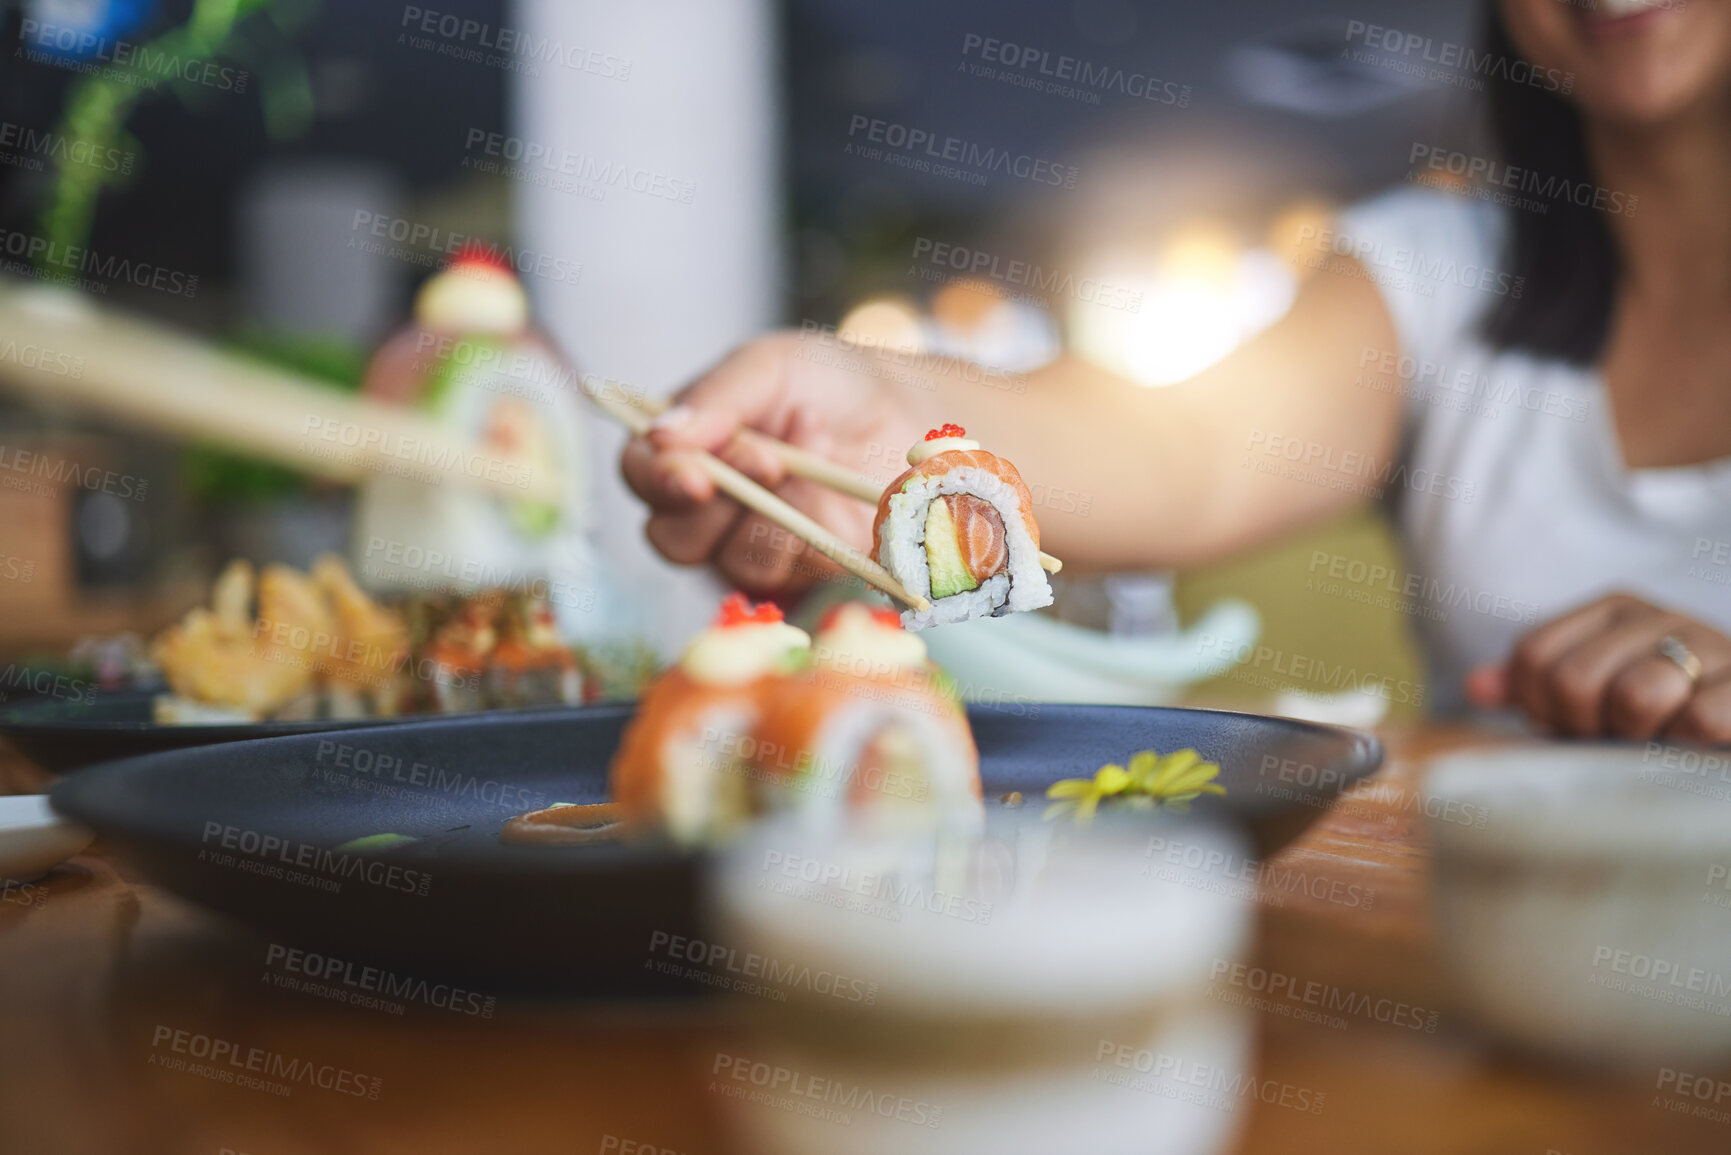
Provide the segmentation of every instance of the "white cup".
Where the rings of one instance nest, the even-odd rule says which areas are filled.
[[[1430,816],[1440,950],[1456,1005],[1490,1032],[1523,1046],[1564,1057],[1633,1066],[1700,1064],[1731,1056],[1731,752],[1712,753],[1654,744],[1643,746],[1556,745],[1466,752],[1436,760],[1426,786],[1439,803]]]

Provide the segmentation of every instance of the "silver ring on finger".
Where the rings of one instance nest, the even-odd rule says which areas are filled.
[[[1657,653],[1678,667],[1686,675],[1692,687],[1699,684],[1703,668],[1700,657],[1675,635],[1667,635],[1659,640],[1656,646]]]

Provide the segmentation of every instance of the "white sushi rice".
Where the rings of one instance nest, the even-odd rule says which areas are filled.
[[[754,709],[727,703],[704,711],[694,723],[669,738],[662,753],[663,773],[659,788],[662,815],[667,830],[680,844],[693,845],[743,822],[747,811],[746,782],[738,770],[738,754],[724,743],[718,747],[712,736],[748,734],[758,718]]]
[[[866,803],[890,821],[918,818],[950,829],[969,829],[979,824],[983,815],[976,792],[976,756],[968,749],[951,720],[912,695],[899,695],[890,703],[856,701],[841,707],[822,723],[813,739],[809,760],[799,780],[782,783],[768,791],[772,809],[795,809],[821,825],[837,828],[858,810],[852,793],[865,751],[872,742],[896,731],[912,746],[920,780],[883,783],[884,789]],[[872,688],[862,683],[862,693]]]
[[[1039,552],[1024,521],[1016,488],[989,471],[970,466],[954,469],[938,477],[917,476],[909,489],[890,496],[889,511],[880,531],[879,562],[909,590],[933,601],[930,611],[905,610],[900,617],[905,628],[912,630],[1039,608],[1053,603],[1052,590],[1039,561]],[[1005,572],[992,576],[977,588],[942,599],[931,599],[930,575],[924,544],[927,509],[932,500],[947,494],[969,494],[992,504],[1005,528],[1008,560]]]

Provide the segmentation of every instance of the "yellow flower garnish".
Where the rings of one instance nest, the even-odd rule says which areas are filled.
[[[1217,764],[1203,761],[1198,751],[1188,748],[1163,756],[1150,749],[1136,753],[1128,761],[1128,767],[1112,763],[1100,768],[1092,778],[1063,779],[1049,787],[1046,797],[1052,801],[1042,816],[1048,820],[1071,814],[1080,825],[1089,823],[1102,802],[1130,809],[1148,810],[1160,805],[1178,812],[1188,811],[1189,803],[1202,794],[1225,795],[1225,788],[1213,781],[1221,769]]]

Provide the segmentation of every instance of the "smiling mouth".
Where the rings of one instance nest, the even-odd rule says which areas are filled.
[[[1572,5],[1584,11],[1589,15],[1607,19],[1624,18],[1641,14],[1646,12],[1667,9],[1674,6],[1673,0],[1571,0]]]
[[[1635,32],[1668,13],[1682,8],[1682,0],[1560,0],[1574,10],[1575,16],[1595,35],[1620,35]]]

